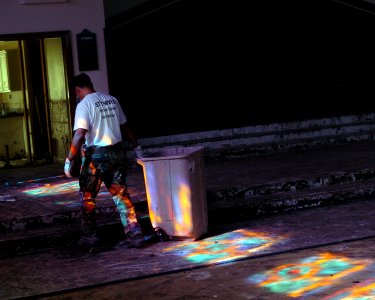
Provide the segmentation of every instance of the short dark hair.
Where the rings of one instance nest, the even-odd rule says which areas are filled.
[[[76,87],[85,88],[83,87],[93,88],[93,84],[89,76],[85,73],[80,73],[82,74],[76,75],[73,79],[73,86]]]

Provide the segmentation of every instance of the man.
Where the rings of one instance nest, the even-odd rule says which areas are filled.
[[[134,135],[126,123],[127,119],[117,99],[105,93],[96,92],[89,76],[85,72],[74,77],[73,83],[76,94],[80,101],[76,108],[74,124],[74,135],[70,149],[65,162],[64,171],[68,178],[72,178],[71,172],[75,156],[82,152],[82,161],[79,179],[81,208],[85,230],[85,237],[89,242],[97,241],[96,232],[97,227],[95,217],[95,199],[103,182],[113,197],[114,202],[120,215],[125,234],[125,246],[130,247],[142,248],[144,241],[142,231],[137,221],[135,209],[127,190],[126,154],[122,146],[123,139],[127,139],[136,152],[137,156],[141,157],[141,149]]]

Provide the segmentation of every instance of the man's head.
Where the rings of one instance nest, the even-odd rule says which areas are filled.
[[[75,89],[76,95],[81,99],[83,99],[86,95],[94,92],[93,84],[92,83],[90,78],[87,74],[83,73],[81,73],[73,78],[73,85]]]

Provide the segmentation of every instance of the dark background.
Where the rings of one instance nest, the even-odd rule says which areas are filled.
[[[183,0],[174,2],[162,1],[158,4],[166,4],[164,8],[147,6],[142,7],[107,20],[106,35],[110,92],[120,100],[130,123],[140,137],[145,137],[237,127],[275,122],[344,115],[345,114],[370,112],[374,110],[374,84],[375,48],[374,43],[375,15],[370,11],[365,11],[370,5],[364,5],[361,10],[332,0],[266,1],[207,1]]]

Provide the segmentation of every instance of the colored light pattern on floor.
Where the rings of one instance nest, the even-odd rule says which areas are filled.
[[[354,285],[353,287],[342,290],[337,292],[332,295],[323,298],[322,300],[348,300],[346,299],[355,300],[364,300],[375,299],[375,279],[371,278],[359,284]]]
[[[79,189],[79,184],[77,180],[72,181],[59,183],[51,183],[40,185],[36,187],[28,188],[23,189],[22,192],[27,194],[29,195],[41,197],[68,193],[78,193]],[[98,196],[106,196],[111,194],[107,191],[109,190],[102,189],[98,194]]]
[[[76,200],[69,200],[55,201],[54,204],[58,205],[62,205],[66,207],[72,208],[76,208],[80,207],[80,202],[78,198],[78,196]]]
[[[272,292],[286,294],[291,297],[296,297],[305,296],[318,293],[331,286],[339,283],[342,278],[350,274],[363,270],[372,262],[368,260],[356,260],[328,253],[323,253],[316,256],[306,258],[295,264],[287,264],[279,266],[269,271],[259,274],[254,275],[249,278],[252,283],[256,283],[258,286],[267,288]]]
[[[46,184],[31,188],[27,188],[22,191],[22,192],[27,194],[29,195],[41,197],[67,193],[76,192],[79,190],[79,185],[78,181],[74,180],[76,181],[72,181],[54,184]]]
[[[184,242],[175,246],[169,247],[162,251],[165,252],[181,255],[186,259],[194,263],[211,263],[226,262],[245,257],[252,253],[261,251],[280,241],[285,239],[281,237],[276,238],[270,237],[262,233],[254,232],[243,229],[242,229],[194,242]]]
[[[66,207],[73,208],[80,208],[79,185],[78,180],[70,181],[72,180],[61,182],[60,179],[58,184],[57,181],[54,183],[38,184],[36,187],[34,184],[32,188],[26,188],[20,191],[26,194],[35,197],[40,197],[40,198],[48,196],[59,196],[53,198],[56,205],[62,205]],[[102,186],[96,199],[97,203],[99,201],[111,199],[112,201],[112,197],[108,190],[105,187],[103,183],[104,189]],[[49,201],[52,198],[48,198]]]
[[[46,180],[56,179],[59,178],[64,178],[67,176],[63,175],[59,175],[57,176],[53,176],[44,178],[30,179],[25,181],[21,181],[17,182],[17,184],[21,184],[30,183]]]

